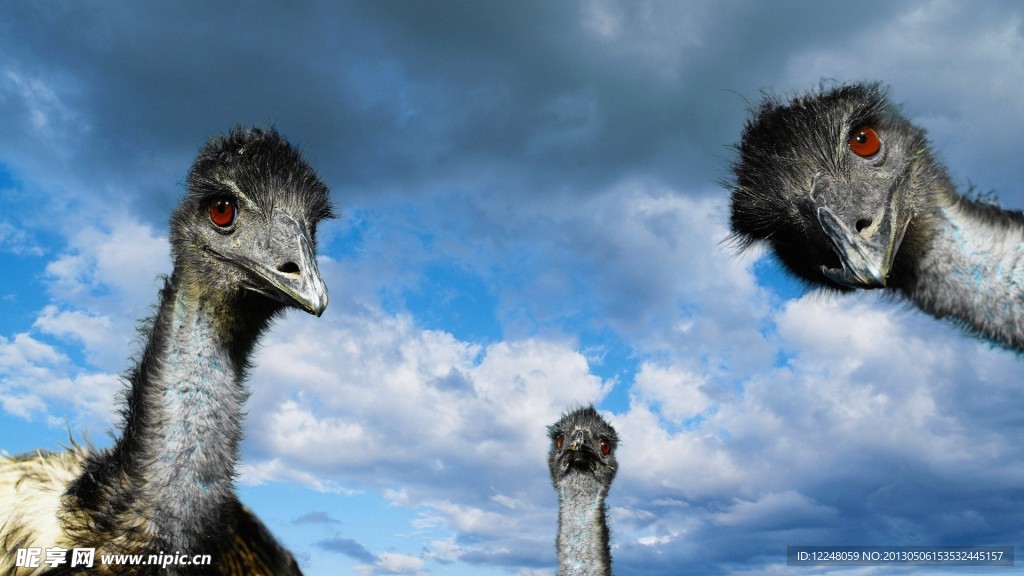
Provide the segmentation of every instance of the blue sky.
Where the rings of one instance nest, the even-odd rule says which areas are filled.
[[[166,220],[183,191],[185,172],[206,138],[235,126],[274,123],[321,172],[343,217],[320,228],[321,265],[332,299],[322,319],[294,312],[273,325],[255,359],[238,491],[312,574],[554,574],[557,500],[547,475],[545,426],[576,404],[594,402],[620,433],[620,471],[608,498],[618,574],[785,575],[786,545],[1024,545],[1024,425],[1020,359],[874,292],[840,297],[806,292],[759,250],[737,256],[727,243],[728,167],[746,115],[762,93],[793,94],[832,81],[882,81],[910,119],[923,126],[958,184],[996,193],[1004,206],[1023,209],[1024,9],[1016,2],[534,2],[90,3],[13,2],[0,5],[0,450],[14,453],[66,444],[68,432],[104,447],[115,432],[119,376],[138,349],[134,327],[155,302],[160,275],[170,272]],[[843,574],[898,573],[853,568]]]

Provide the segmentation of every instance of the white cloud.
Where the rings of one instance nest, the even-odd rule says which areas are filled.
[[[421,574],[423,564],[423,560],[418,557],[409,555],[390,552],[384,552],[379,555],[376,563],[372,565],[359,565],[353,569],[360,574],[370,574],[374,575],[389,574]]]
[[[17,394],[10,394],[5,392],[0,394],[0,405],[8,413],[26,420],[32,420],[33,416],[45,410],[45,404],[42,399],[35,395]]]
[[[751,273],[753,254],[736,257],[722,242],[728,236],[726,199],[719,193],[703,195],[693,190],[674,190],[654,182],[633,178],[608,184],[586,196],[526,197],[512,209],[501,201],[488,197],[472,198],[467,208],[460,198],[437,198],[435,204],[445,207],[442,214],[424,213],[442,221],[429,232],[446,238],[444,257],[484,276],[497,294],[496,316],[507,340],[523,339],[554,326],[567,326],[567,330],[589,331],[612,330],[639,353],[670,357],[699,373],[726,363],[738,369],[769,361],[772,352],[759,336],[759,319],[769,311],[770,299]],[[410,247],[401,243],[394,251],[406,255]],[[420,259],[415,250],[409,257],[414,266]],[[396,257],[381,256],[374,259],[391,263]]]
[[[587,360],[571,343],[538,338],[473,346],[442,332],[417,328],[407,315],[392,316],[378,312],[365,316],[350,314],[315,319],[301,314],[290,315],[273,328],[257,357],[250,384],[253,390],[247,436],[257,462],[243,466],[243,480],[254,478],[296,481],[316,487],[337,482],[356,489],[386,493],[391,504],[416,511],[413,528],[435,535],[470,536],[479,544],[461,545],[458,551],[446,545],[427,556],[476,558],[498,554],[506,559],[551,555],[550,542],[536,540],[536,527],[553,534],[556,500],[545,465],[548,442],[546,429],[568,406],[602,400],[609,386],[590,372]],[[307,471],[309,476],[299,477],[297,470]]]
[[[169,245],[166,237],[159,235],[153,227],[129,218],[113,210],[103,222],[74,231],[69,237],[67,249],[46,267],[51,294],[56,300],[69,303],[80,302],[79,307],[98,312],[141,315],[149,305],[155,303],[158,291],[162,285],[158,280],[159,275],[170,273]]]
[[[156,299],[158,287],[157,276],[167,262],[167,242],[149,227],[117,216],[111,212],[111,229],[104,231],[101,224],[79,230],[70,238],[68,247],[46,266],[46,283],[53,299],[38,312],[31,331],[16,334],[10,339],[0,338],[0,391],[6,411],[26,419],[49,421],[51,408],[59,404],[81,408],[88,413],[87,421],[98,416],[98,431],[104,431],[117,420],[116,392],[124,388],[119,375],[126,369],[129,356],[135,349],[137,321]],[[79,366],[68,353],[76,348],[83,351],[86,362]],[[47,337],[55,338],[62,344],[51,343]]]
[[[278,459],[272,459],[253,463],[247,462],[240,463],[238,467],[239,482],[243,484],[257,485],[273,481],[293,482],[308,486],[317,491],[327,493],[336,493],[351,496],[362,492],[343,487],[337,482],[330,480],[325,480],[311,473],[291,467]]]
[[[21,255],[42,256],[44,252],[42,247],[34,237],[25,229],[6,221],[0,221],[0,250],[17,255]]]
[[[660,405],[660,412],[666,417],[678,422],[699,416],[711,406],[711,400],[701,389],[705,382],[705,378],[684,368],[655,366],[649,363],[644,363],[637,374],[631,391],[642,401]]]
[[[429,543],[430,550],[426,556],[427,558],[436,560],[444,564],[450,564],[458,560],[462,553],[462,549],[456,541],[454,537],[444,540],[434,540]]]
[[[514,516],[488,511],[475,507],[461,505],[448,501],[435,501],[424,503],[443,519],[446,526],[460,533],[494,537],[517,531],[517,523]]]
[[[66,362],[66,357],[54,348],[39,341],[26,334],[18,334],[11,340],[4,340],[0,342],[3,346],[0,350],[0,368],[11,371],[27,372],[39,364],[58,364]]]
[[[267,420],[252,428],[276,451],[286,452],[292,457],[338,465],[355,467],[420,462],[428,452],[439,462],[464,461],[493,450],[491,457],[507,463],[524,452],[536,456],[546,450],[545,427],[567,406],[599,400],[607,391],[604,382],[590,374],[586,359],[568,343],[533,339],[516,342],[502,342],[483,347],[458,341],[449,334],[415,327],[408,315],[390,316],[378,313],[367,317],[355,316],[319,320],[296,314],[275,325],[257,356],[251,383],[254,406],[268,406]],[[527,440],[541,444],[531,449]]]
[[[637,543],[643,546],[655,546],[668,544],[674,540],[673,536],[668,535],[664,536],[648,536],[642,537],[637,540]]]
[[[54,402],[64,402],[85,412],[82,416],[86,419],[99,418],[99,430],[103,431],[114,420],[117,410],[113,400],[115,392],[121,388],[120,378],[115,375],[82,371],[60,350],[25,333],[18,333],[11,339],[0,337],[0,394],[5,411],[28,420],[47,420],[47,406]]]
[[[619,434],[621,442],[618,454],[620,469],[616,482],[661,498],[672,496],[683,499],[700,498],[731,492],[743,486],[747,478],[741,454],[733,454],[726,442],[714,433],[708,426],[692,430],[672,432],[646,403],[634,402],[627,413],[615,416],[612,423]]]
[[[42,333],[67,339],[82,345],[88,350],[99,350],[108,346],[113,342],[119,342],[124,340],[116,337],[110,317],[96,315],[77,310],[72,311],[60,310],[54,305],[46,305],[33,323],[33,327]]]
[[[724,512],[711,515],[712,522],[727,526],[741,526],[748,528],[766,530],[775,530],[793,528],[805,528],[831,524],[838,517],[839,511],[832,507],[820,505],[806,496],[791,490],[789,491],[767,493],[755,501],[750,501],[737,499],[733,505]]]

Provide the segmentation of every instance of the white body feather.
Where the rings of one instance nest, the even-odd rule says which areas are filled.
[[[0,574],[12,574],[18,576],[31,576],[42,573],[48,566],[41,562],[37,568],[23,568],[13,571],[17,558],[17,548],[8,549],[7,546],[43,549],[57,547],[69,549],[74,546],[61,527],[59,516],[62,506],[62,496],[67,487],[81,472],[82,463],[87,453],[84,448],[77,446],[70,451],[52,452],[40,452],[33,456],[10,458],[0,454]]]

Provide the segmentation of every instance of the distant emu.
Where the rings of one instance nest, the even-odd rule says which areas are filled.
[[[1018,351],[1024,351],[1024,214],[968,199],[958,193],[945,168],[934,156],[923,131],[902,116],[877,84],[857,84],[798,97],[784,103],[768,96],[745,127],[733,169],[731,219],[732,237],[742,249],[755,242],[766,241],[789,271],[808,284],[838,291],[862,288],[887,288],[937,318],[949,318],[973,334]]]
[[[174,269],[161,291],[158,312],[147,324],[145,350],[127,376],[129,382],[121,434],[112,448],[98,452],[77,445],[67,452],[43,452],[0,460],[0,575],[71,574],[300,575],[298,564],[235,494],[234,485],[246,391],[244,383],[252,350],[272,319],[289,306],[320,316],[329,301],[315,258],[317,224],[332,215],[327,188],[293,148],[273,130],[237,128],[228,135],[211,140],[200,153],[188,175],[188,192],[169,221]],[[100,564],[101,554],[212,555],[212,565],[171,567]],[[39,569],[15,568],[17,549],[55,547],[69,551],[61,566],[38,563]],[[70,566],[72,548],[95,548],[94,568]]]
[[[606,423],[591,405],[568,413],[548,429],[551,442],[548,461],[553,484],[559,496],[559,526],[556,546],[558,557],[558,576],[607,576],[612,574],[605,500],[617,470],[616,449],[619,440],[614,429]]]

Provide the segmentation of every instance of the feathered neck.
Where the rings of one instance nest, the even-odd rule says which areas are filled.
[[[912,256],[911,273],[897,286],[906,296],[927,312],[939,318],[950,317],[970,331],[999,345],[1024,352],[1024,214],[973,201],[954,194],[942,194],[928,221],[926,239],[920,249]]]
[[[605,501],[609,489],[589,474],[575,473],[561,480],[557,487],[559,498],[559,530],[556,545],[558,557],[558,576],[608,576],[612,574]]]
[[[119,538],[136,529],[146,532],[168,553],[199,553],[219,537],[226,504],[234,498],[233,483],[243,420],[242,406],[247,396],[243,383],[250,353],[278,306],[256,296],[214,294],[197,279],[187,278],[177,266],[161,293],[159,309],[149,328],[143,355],[128,377],[131,386],[126,395],[123,432],[112,449],[91,457],[82,476],[67,491],[87,515],[98,540],[104,540],[104,532]]]

